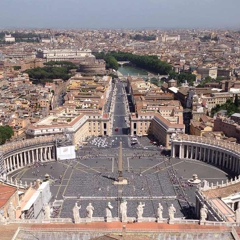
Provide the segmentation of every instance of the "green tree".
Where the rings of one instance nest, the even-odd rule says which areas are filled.
[[[0,126],[0,145],[4,144],[5,142],[11,138],[14,134],[14,133],[13,129],[9,126],[8,125],[6,126]]]
[[[239,107],[239,103],[238,94],[235,94],[234,105],[238,108]]]

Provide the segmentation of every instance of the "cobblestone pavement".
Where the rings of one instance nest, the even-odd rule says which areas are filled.
[[[164,206],[163,216],[167,218],[167,212],[168,206],[173,203],[177,210],[176,217],[193,217],[192,212],[195,202],[195,187],[188,184],[187,181],[193,174],[197,174],[200,179],[205,179],[211,182],[220,182],[227,179],[227,174],[221,170],[200,161],[172,159],[160,155],[159,148],[148,149],[140,148],[132,148],[128,147],[123,149],[123,160],[124,170],[123,175],[127,179],[129,184],[125,186],[117,186],[113,184],[118,176],[118,171],[117,167],[118,159],[118,148],[100,148],[96,146],[85,146],[77,152],[77,158],[73,160],[58,161],[40,164],[20,170],[12,174],[13,178],[17,178],[23,181],[32,182],[38,179],[44,179],[45,174],[49,174],[51,178],[52,203],[55,200],[63,200],[63,203],[59,211],[58,215],[62,217],[72,217],[72,208],[77,201],[82,206],[80,212],[82,216],[86,216],[86,207],[90,201],[95,208],[94,216],[101,217],[105,216],[105,209],[107,202],[111,202],[114,208],[113,213],[114,217],[119,216],[119,205],[122,199],[126,199],[128,203],[128,215],[131,217],[136,217],[136,209],[139,202],[141,201],[145,203],[144,213],[143,216],[148,217],[155,217],[157,213],[157,207],[159,202]]]

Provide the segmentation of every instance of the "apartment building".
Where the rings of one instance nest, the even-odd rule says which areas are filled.
[[[240,141],[240,127],[238,123],[237,123],[233,120],[229,118],[218,116],[214,121],[214,131],[221,131],[226,135],[224,136],[231,137],[237,139],[238,144]]]
[[[38,58],[46,59],[47,62],[52,61],[66,61],[83,60],[86,58],[95,58],[93,54],[92,56],[91,50],[87,49],[73,49],[67,48],[65,49],[38,49],[36,55],[37,59]]]
[[[50,113],[50,115],[40,121],[29,126],[26,132],[27,138],[33,138],[41,136],[53,135],[66,134],[64,133],[71,134],[74,145],[82,145],[88,137],[93,136],[97,136],[101,135],[103,136],[110,135],[110,117],[106,114],[102,115],[98,112],[91,112],[93,111],[85,112],[80,112],[75,108],[61,107]]]
[[[178,117],[173,117],[169,118],[163,117],[160,113],[156,113],[153,118],[151,126],[151,132],[154,136],[165,148],[170,149],[171,147],[171,137],[177,134],[184,134],[185,132],[185,126],[183,123],[179,123],[179,121]]]
[[[127,78],[127,88],[130,95],[135,108],[135,113],[132,113],[130,117],[131,125],[131,135],[145,136],[149,134],[154,135],[157,140],[163,145],[170,150],[171,144],[171,138],[172,134],[183,133],[185,132],[185,126],[183,123],[183,109],[180,102],[178,100],[174,100],[174,94],[170,93],[165,93],[159,88],[141,79],[137,79]]]

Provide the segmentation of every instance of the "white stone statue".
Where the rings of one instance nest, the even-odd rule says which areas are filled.
[[[114,208],[113,207],[109,201],[106,207],[106,222],[112,222],[112,211],[110,211]]]
[[[15,220],[16,218],[16,211],[15,207],[14,207],[12,202],[10,202],[8,209],[8,214],[9,220]]]
[[[161,203],[159,203],[159,206],[157,210],[157,216],[159,220],[163,219],[163,205],[162,207]]]
[[[49,204],[45,204],[44,209],[44,219],[46,220],[50,220],[51,218],[51,209]]]
[[[235,212],[235,219],[236,223],[240,223],[240,202],[238,202],[238,207]]]
[[[206,221],[208,213],[208,210],[205,204],[203,204],[202,208],[200,210],[200,221]]]
[[[127,202],[125,199],[122,203],[121,201],[120,207],[121,221],[123,222],[127,222]]]
[[[107,206],[106,207],[106,218],[107,218],[111,219],[112,217],[112,211],[111,210],[113,209],[113,205],[112,207],[111,202],[108,202]]]
[[[80,215],[79,211],[81,208],[81,204],[79,207],[77,202],[76,201],[74,208],[73,206],[73,215],[74,221],[75,223],[79,223],[80,221]]]
[[[22,212],[21,217],[21,219],[25,219],[25,214],[26,213]]]
[[[93,215],[94,207],[93,208],[92,203],[89,203],[89,204],[86,209],[87,211],[87,218],[88,218],[92,219]]]
[[[143,217],[143,213],[145,205],[145,203],[139,202],[139,204],[137,208],[137,218],[140,219]]]
[[[175,216],[176,210],[175,208],[172,203],[171,205],[168,209],[169,216],[169,220],[171,221],[175,219],[174,214]]]
[[[5,219],[4,215],[2,211],[0,214],[0,221],[1,223],[5,223],[6,221],[6,217]]]

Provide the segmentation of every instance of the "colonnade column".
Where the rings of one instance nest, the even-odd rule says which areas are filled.
[[[40,160],[42,163],[43,159],[43,150],[44,149],[40,148]]]
[[[53,159],[51,157],[51,147],[48,147],[48,160],[49,160]]]
[[[31,150],[31,153],[32,161],[30,162],[34,163],[35,161],[35,150]]]
[[[186,149],[186,157],[188,160],[189,156],[189,146],[187,144]]]
[[[175,158],[175,149],[176,145],[174,143],[172,146],[172,157]]]
[[[180,144],[179,147],[179,157],[181,160],[182,156],[182,151],[183,153],[182,148],[182,144]]]
[[[23,167],[24,167],[22,155],[22,153],[20,153],[19,156],[22,168]]]
[[[17,153],[15,156],[15,160],[17,163],[17,168],[23,167],[20,165],[19,156]]]

